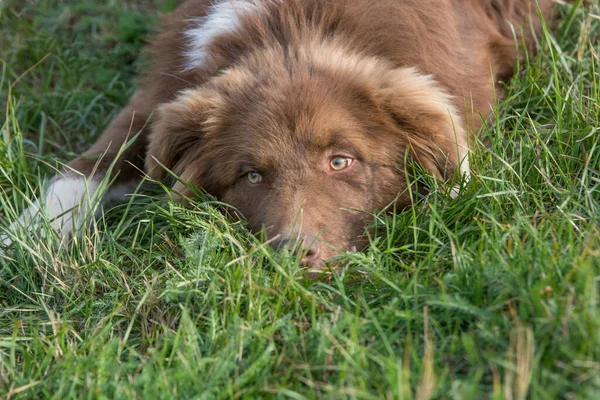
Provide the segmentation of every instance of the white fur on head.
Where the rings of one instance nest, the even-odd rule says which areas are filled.
[[[260,0],[221,0],[212,5],[208,11],[206,16],[197,20],[196,26],[188,30],[184,33],[188,41],[188,50],[184,53],[185,59],[184,71],[187,71],[204,66],[209,60],[209,55],[207,48],[216,38],[224,34],[235,32],[240,26],[240,22],[241,18],[244,14],[255,13],[261,9]]]

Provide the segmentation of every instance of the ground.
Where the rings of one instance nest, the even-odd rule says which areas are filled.
[[[600,399],[600,136],[598,131],[600,110],[600,1],[577,2],[579,7],[560,6],[561,24],[552,36],[547,30],[540,39],[542,54],[522,62],[491,124],[482,133],[472,159],[473,177],[453,200],[441,186],[410,211],[375,216],[380,232],[364,252],[344,255],[341,270],[328,281],[307,279],[296,261],[266,247],[240,224],[229,221],[210,198],[202,197],[189,209],[169,200],[164,187],[142,192],[111,209],[85,235],[66,245],[44,228],[34,232],[7,228],[58,164],[70,160],[99,134],[133,91],[135,73],[146,63],[138,51],[152,32],[157,16],[175,7],[176,0],[125,1],[6,0],[0,4],[0,232],[8,232],[15,245],[0,257],[0,398],[265,398],[484,398]]]

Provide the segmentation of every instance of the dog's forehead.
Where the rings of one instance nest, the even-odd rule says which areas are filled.
[[[296,159],[300,161],[323,154],[328,151],[348,152],[353,148],[376,147],[372,144],[379,109],[373,103],[365,100],[366,96],[358,96],[356,92],[361,88],[333,76],[330,80],[320,76],[299,73],[295,75],[283,75],[270,81],[251,84],[232,85],[228,87],[226,111],[223,113],[226,129],[222,134],[227,138],[221,142],[229,147],[234,141],[239,149],[245,149],[243,159],[239,161],[259,165],[281,165]],[[245,80],[252,81],[249,74],[244,74]]]
[[[307,95],[301,92],[297,93],[292,92],[278,99],[266,97],[264,102],[259,103],[249,109],[241,116],[245,127],[246,133],[252,136],[263,136],[268,139],[283,140],[287,139],[295,142],[304,140],[312,142],[330,141],[330,136],[339,136],[340,132],[351,131],[356,131],[360,129],[360,123],[354,116],[351,110],[352,106],[336,99],[313,94]]]
[[[364,140],[366,135],[362,130],[360,124],[349,115],[335,112],[331,109],[323,109],[312,112],[307,112],[300,110],[296,112],[266,115],[258,114],[252,122],[239,127],[238,134],[244,138],[245,145],[254,157],[263,158],[262,154],[269,154],[270,158],[285,158],[304,155],[313,151],[325,151],[331,148],[340,147],[350,147],[353,142]]]

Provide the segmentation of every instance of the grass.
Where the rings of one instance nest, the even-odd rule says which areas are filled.
[[[592,0],[578,8],[562,7],[563,20],[554,36],[547,32],[540,40],[544,51],[521,65],[494,120],[481,136],[486,145],[476,145],[472,160],[473,176],[455,200],[436,190],[409,212],[378,215],[375,220],[381,232],[364,252],[343,256],[343,269],[329,281],[308,281],[295,260],[274,252],[250,235],[242,224],[229,222],[210,199],[202,198],[188,209],[168,200],[161,188],[140,194],[108,211],[85,235],[69,245],[61,244],[47,231],[10,230],[14,248],[0,256],[0,398],[317,398],[592,399],[600,397],[600,146],[599,1]],[[157,15],[174,7],[173,1],[7,1],[0,3],[0,231],[5,231],[60,161],[67,161],[90,144],[132,93],[134,73],[143,62],[137,54]]]

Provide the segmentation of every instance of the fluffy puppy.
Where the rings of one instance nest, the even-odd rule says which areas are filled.
[[[290,247],[299,252],[303,264],[319,270],[336,253],[365,246],[364,231],[372,212],[396,202],[397,210],[411,205],[404,165],[409,159],[420,164],[440,181],[457,174],[469,174],[468,152],[471,135],[477,132],[498,94],[497,82],[511,77],[521,42],[530,50],[534,50],[533,35],[541,30],[536,7],[548,19],[553,1],[547,0],[311,0],[187,0],[168,18],[162,32],[151,46],[153,65],[132,99],[91,148],[53,179],[43,198],[24,214],[21,223],[40,211],[46,214],[64,237],[81,226],[100,181],[110,172],[114,181],[100,200],[103,204],[133,190],[142,179],[140,169],[156,180],[166,179],[168,170],[239,210],[254,232],[264,228],[275,247]],[[190,195],[186,185],[177,182],[173,189],[183,195]],[[125,142],[137,133],[137,138],[123,153],[119,152]]]

